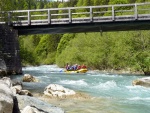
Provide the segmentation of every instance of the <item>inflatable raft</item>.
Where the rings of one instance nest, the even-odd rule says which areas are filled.
[[[86,73],[88,71],[85,67],[85,69],[73,70],[65,70],[66,73]]]

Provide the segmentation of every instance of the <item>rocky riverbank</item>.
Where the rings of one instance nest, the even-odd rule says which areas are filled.
[[[0,113],[36,113],[64,113],[64,110],[60,108],[45,102],[40,100],[35,97],[31,97],[30,93],[26,90],[22,90],[20,82],[12,81],[10,78],[4,77],[1,79],[0,80],[0,96],[1,94],[0,103]],[[21,92],[23,93],[20,93]]]
[[[1,89],[0,96],[1,94],[0,103],[0,113],[43,113],[62,113],[66,112],[60,107],[64,107],[70,105],[69,101],[71,102],[72,108],[75,104],[79,103],[79,101],[83,103],[83,101],[89,100],[93,99],[91,97],[86,94],[77,92],[74,91],[57,84],[50,84],[46,87],[45,88],[43,93],[33,93],[25,89],[23,89],[23,85],[21,81],[13,81],[9,78],[8,77],[4,77],[0,79],[0,91]],[[25,74],[22,79],[25,82],[36,82],[38,81],[35,77],[28,74]]]

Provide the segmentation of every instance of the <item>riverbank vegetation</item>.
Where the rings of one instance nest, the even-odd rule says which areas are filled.
[[[97,69],[101,70],[112,69],[119,70],[123,69],[133,71],[142,71],[146,74],[150,74],[150,31],[126,31],[122,32],[115,32],[93,33],[87,33],[65,34],[51,34],[41,35],[19,36],[19,38],[22,62],[23,65],[29,65],[52,64],[56,64],[61,67],[64,67],[66,63],[74,64],[76,63],[81,64],[85,64],[92,69]],[[66,7],[83,6],[98,5],[121,4],[140,2],[147,2],[150,0],[91,0],[71,0],[68,2],[50,2],[47,0],[22,0],[19,4],[17,0],[12,0],[11,5],[7,6],[2,4],[7,4],[8,1],[10,5],[10,0],[0,1],[1,9],[7,10],[14,9],[18,10],[27,9],[36,9]]]
[[[103,33],[102,36],[98,33],[84,33],[76,34],[74,39],[70,40],[67,46],[62,43],[59,43],[58,48],[60,45],[65,46],[62,50],[56,58],[56,63],[60,66],[64,66],[66,62],[77,63],[83,63],[94,69],[98,69],[102,70],[111,69],[119,70],[123,69],[127,70],[130,69],[130,71],[138,71],[149,72],[150,68],[150,35],[149,31],[137,31],[139,32],[133,31],[129,31],[131,32],[117,32]]]

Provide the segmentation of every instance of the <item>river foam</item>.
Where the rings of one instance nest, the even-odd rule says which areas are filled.
[[[76,74],[67,74],[60,71],[64,69],[59,67],[55,65],[43,65],[45,66],[31,67],[27,67],[23,68],[23,73],[28,73],[38,78],[40,82],[38,83],[24,83],[25,88],[30,89],[28,90],[39,92],[42,94],[44,90],[45,86],[49,85],[50,84],[59,84],[65,87],[76,91],[77,92],[82,92],[87,94],[91,96],[93,99],[89,99],[85,98],[84,100],[76,99],[78,100],[70,99],[66,99],[54,100],[53,103],[65,109],[66,113],[149,113],[150,109],[150,89],[140,86],[132,86],[132,81],[139,78],[141,78],[144,76],[113,74],[106,73],[102,73],[99,71],[88,71],[87,73],[83,74],[78,73]],[[13,78],[22,80],[21,79],[22,76],[13,76]]]

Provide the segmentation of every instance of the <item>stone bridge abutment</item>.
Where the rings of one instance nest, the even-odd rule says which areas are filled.
[[[5,25],[0,25],[0,70],[3,71],[4,71],[8,74],[6,75],[17,74],[22,74],[22,69],[20,55],[19,50],[20,52],[19,46],[18,35],[18,31],[16,30],[14,30],[9,27]]]

